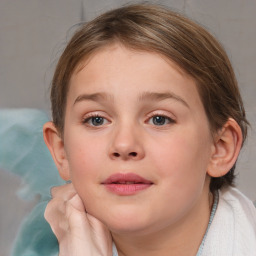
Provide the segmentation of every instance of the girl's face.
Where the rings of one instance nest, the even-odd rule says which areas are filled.
[[[207,171],[214,148],[207,118],[196,87],[195,81],[178,68],[174,63],[155,53],[134,51],[116,44],[102,49],[90,58],[71,78],[67,101],[64,135],[64,146],[66,157],[68,161],[68,173],[88,212],[106,224],[112,232],[140,232],[144,233],[156,231],[168,226],[173,226],[209,208],[208,198],[209,182]]]

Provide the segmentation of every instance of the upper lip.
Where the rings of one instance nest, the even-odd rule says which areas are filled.
[[[142,177],[134,173],[117,173],[110,176],[105,180],[101,183],[104,184],[117,184],[134,183],[152,184],[153,184],[153,182]]]

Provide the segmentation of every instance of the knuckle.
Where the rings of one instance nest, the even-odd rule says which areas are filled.
[[[73,184],[63,184],[65,185],[57,186],[52,187],[50,191],[52,198],[62,198],[64,200],[68,200],[72,197],[73,197],[76,192],[73,186]]]
[[[55,186],[50,189],[50,193],[53,199],[55,197],[58,191],[59,187]]]
[[[44,218],[48,221],[46,222],[50,222],[51,221],[51,217],[53,213],[52,208],[52,204],[53,203],[49,202],[46,207],[44,213]]]

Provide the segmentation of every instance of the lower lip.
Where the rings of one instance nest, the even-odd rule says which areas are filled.
[[[105,187],[111,192],[118,195],[122,195],[124,196],[137,194],[139,192],[149,188],[152,184],[149,184],[144,183],[140,184],[104,184]]]

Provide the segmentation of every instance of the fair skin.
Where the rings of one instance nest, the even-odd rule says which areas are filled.
[[[174,63],[155,53],[132,51],[118,44],[104,47],[81,65],[72,76],[67,101],[63,136],[59,136],[57,130],[51,122],[44,125],[44,136],[62,178],[73,183],[57,189],[52,193],[54,198],[46,210],[46,217],[53,229],[60,243],[60,255],[83,255],[90,246],[89,255],[111,255],[111,241],[114,240],[120,256],[127,255],[174,255],[195,256],[208,224],[212,203],[212,197],[209,191],[210,176],[218,177],[224,175],[233,165],[238,155],[242,142],[241,130],[234,120],[230,119],[218,133],[211,134],[209,124],[194,80],[177,67]],[[111,191],[104,183],[108,177],[114,174],[136,174],[151,183],[131,193],[136,186],[130,184],[128,189],[118,190],[128,185],[113,185],[119,188]],[[57,222],[62,218],[62,226]]]

